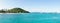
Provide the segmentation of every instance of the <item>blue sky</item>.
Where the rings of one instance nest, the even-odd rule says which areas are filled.
[[[31,12],[60,12],[60,0],[0,0],[0,9],[4,8],[3,9],[9,8],[18,7],[19,7]]]

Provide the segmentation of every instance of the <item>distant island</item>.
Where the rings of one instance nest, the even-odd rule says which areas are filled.
[[[5,9],[0,10],[0,13],[31,13],[28,11],[24,10],[20,8],[12,8],[14,9],[3,10]]]

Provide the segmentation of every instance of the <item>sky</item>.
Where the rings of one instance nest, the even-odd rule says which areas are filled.
[[[25,10],[32,12],[60,12],[60,0],[0,0],[0,9],[9,9],[10,8],[19,7]]]

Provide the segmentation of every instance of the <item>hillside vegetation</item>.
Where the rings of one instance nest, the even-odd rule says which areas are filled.
[[[20,8],[12,8],[14,9],[4,10],[2,9],[1,11],[0,9],[0,13],[29,13],[29,12]]]

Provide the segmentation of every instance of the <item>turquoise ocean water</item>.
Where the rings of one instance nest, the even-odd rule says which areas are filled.
[[[60,23],[60,13],[21,13],[23,14],[19,13],[18,14],[14,13],[16,14],[0,14],[0,23]]]

